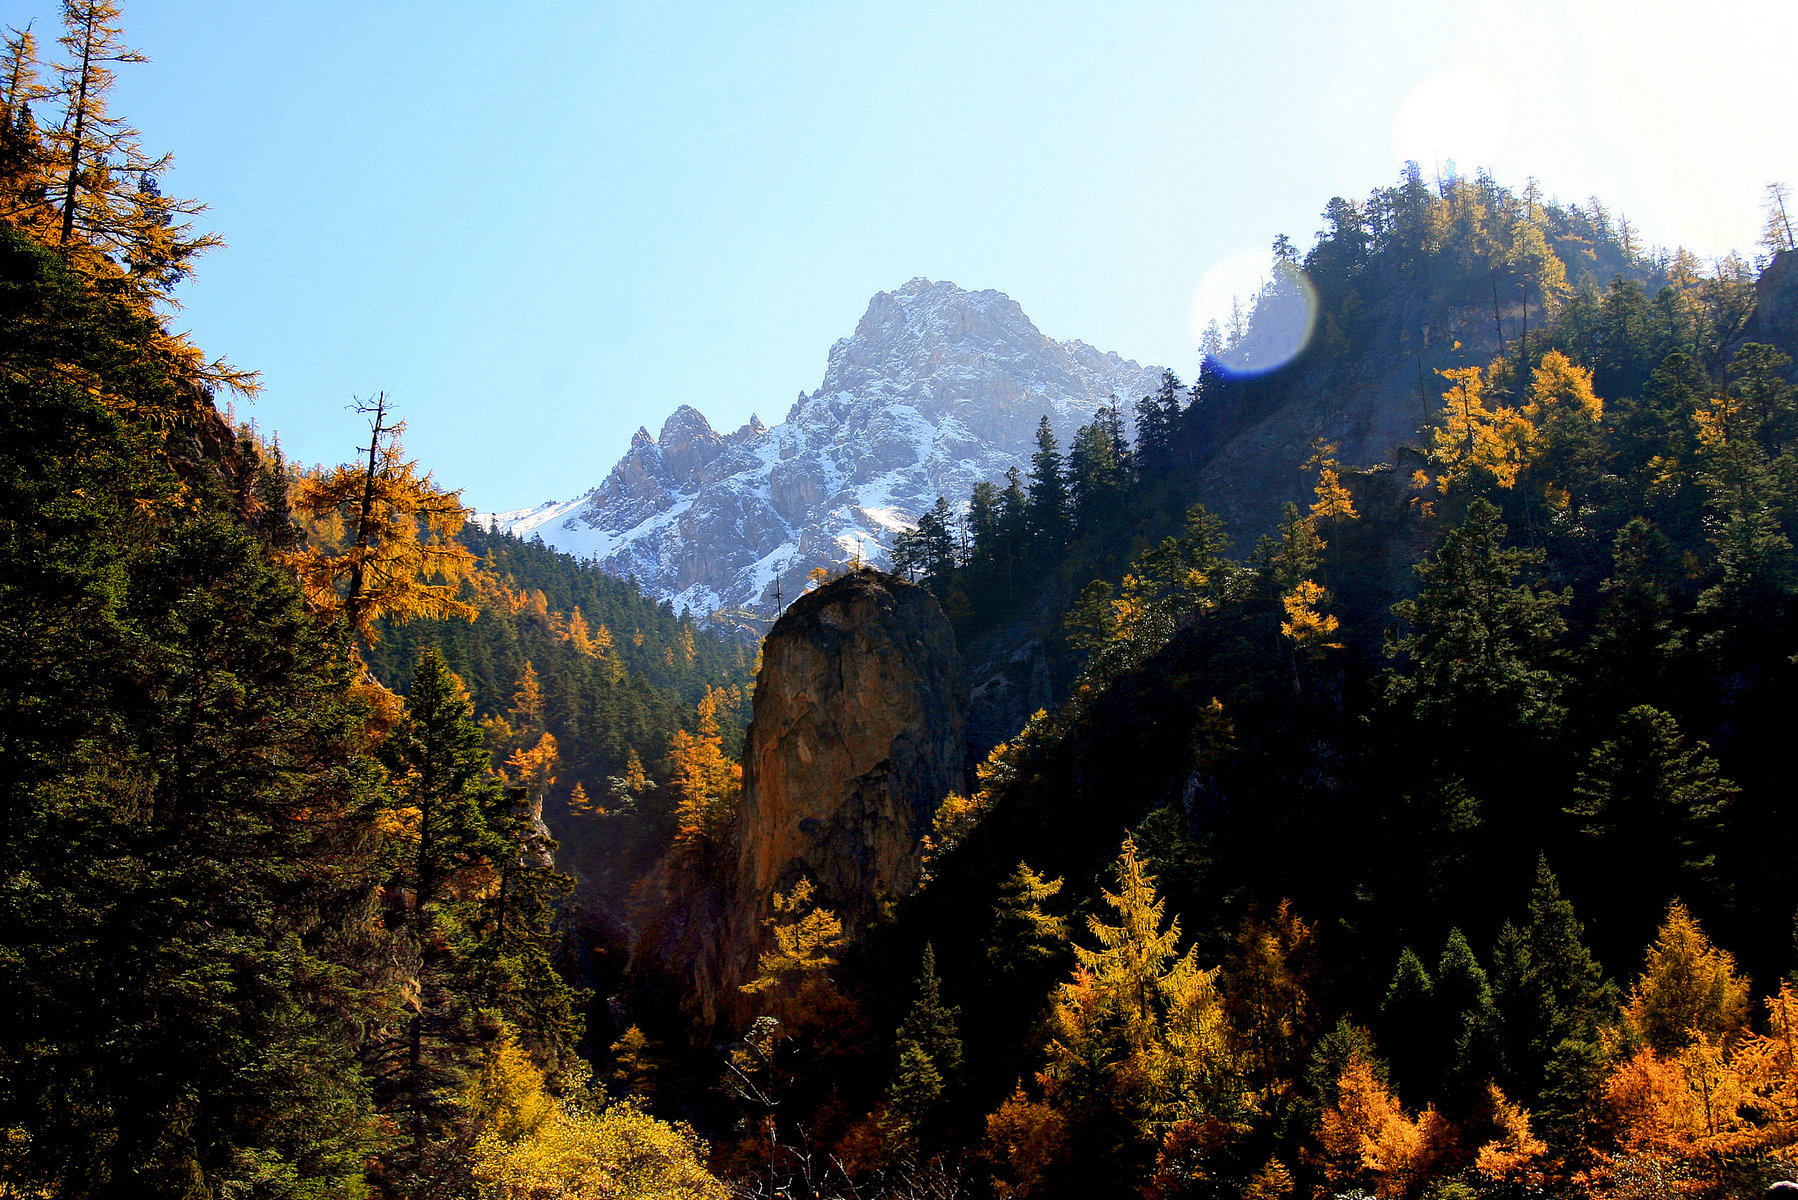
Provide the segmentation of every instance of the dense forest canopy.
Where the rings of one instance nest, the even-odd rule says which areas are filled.
[[[108,106],[114,66],[139,62],[105,0],[69,0],[56,64],[44,71],[30,30],[10,39],[0,120],[0,1195],[59,1197],[1061,1196],[1694,1197],[1750,1195],[1798,1167],[1798,959],[1787,699],[1798,684],[1798,261],[1782,188],[1769,189],[1764,255],[1709,264],[1647,247],[1622,217],[1475,177],[1404,175],[1361,201],[1332,199],[1309,251],[1279,238],[1270,283],[1236,327],[1212,331],[1199,377],[1105,409],[1062,448],[1045,418],[1029,473],[940,500],[894,548],[894,567],[938,596],[972,665],[1039,641],[1053,703],[988,737],[922,843],[921,886],[853,929],[804,877],[774,893],[741,1020],[706,1021],[652,953],[730,905],[754,650],[568,557],[466,524],[460,499],[407,457],[386,396],[366,400],[370,437],[336,468],[298,469],[214,401],[257,380],[171,331],[172,294],[215,239],[157,182],[166,166]],[[1275,370],[1272,316],[1314,302],[1311,340]],[[1264,447],[1263,475],[1222,489],[1246,443]]]

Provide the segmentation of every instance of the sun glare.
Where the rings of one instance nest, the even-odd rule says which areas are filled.
[[[1444,166],[1451,160],[1464,170],[1491,165],[1504,147],[1510,123],[1510,98],[1505,87],[1486,72],[1471,68],[1459,68],[1434,75],[1414,88],[1403,106],[1394,130],[1393,145],[1397,157],[1416,161],[1427,171]]]
[[[1241,375],[1265,373],[1289,362],[1302,351],[1312,332],[1317,306],[1315,290],[1302,270],[1291,264],[1277,268],[1267,252],[1244,251],[1221,260],[1206,272],[1195,289],[1189,312],[1189,326],[1197,348],[1231,373]]]
[[[1266,251],[1242,251],[1218,261],[1205,272],[1194,291],[1189,312],[1189,323],[1194,344],[1203,347],[1209,327],[1214,323],[1220,334],[1228,340],[1234,319],[1246,322],[1254,304],[1255,297],[1271,277],[1271,257]]]

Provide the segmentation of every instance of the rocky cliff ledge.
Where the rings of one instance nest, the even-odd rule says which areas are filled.
[[[744,756],[744,788],[737,819],[738,870],[727,954],[738,981],[750,977],[761,949],[771,896],[805,875],[815,883],[822,903],[835,911],[849,931],[860,930],[877,911],[882,898],[911,891],[919,879],[920,848],[936,807],[949,791],[962,786],[966,700],[952,627],[928,590],[866,567],[805,595],[787,610],[765,640]]]

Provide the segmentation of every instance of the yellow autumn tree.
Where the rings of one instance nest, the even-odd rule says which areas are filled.
[[[1524,413],[1541,430],[1563,421],[1595,423],[1603,418],[1603,403],[1594,392],[1591,371],[1576,364],[1560,351],[1552,350],[1545,354],[1533,372]]]
[[[1035,1196],[1052,1180],[1067,1151],[1068,1126],[1061,1113],[1045,1101],[1033,1099],[1021,1086],[987,1117],[985,1129],[987,1153],[1000,1170],[992,1182],[995,1193],[1004,1200]]]
[[[175,306],[173,288],[191,273],[195,257],[223,243],[215,233],[195,231],[190,219],[206,206],[163,193],[161,181],[171,163],[170,155],[149,156],[141,147],[138,131],[110,108],[117,67],[149,61],[125,42],[119,5],[108,0],[63,0],[59,60],[52,65],[53,83],[40,83],[36,40],[30,29],[10,32],[0,88],[0,219],[56,250],[64,265],[143,316]],[[207,360],[186,335],[168,331],[165,321],[155,320],[144,335],[149,354],[182,383],[190,406],[180,413],[170,406],[159,417],[196,422],[212,412],[206,387],[224,387],[249,395],[261,389],[258,377],[221,359]]]
[[[1523,414],[1533,428],[1527,457],[1541,479],[1544,495],[1551,509],[1579,513],[1602,471],[1601,423],[1604,405],[1594,392],[1591,371],[1577,365],[1559,351],[1550,350],[1533,371]]]
[[[1313,658],[1328,649],[1341,649],[1342,643],[1331,640],[1341,625],[1339,619],[1323,610],[1329,599],[1329,593],[1320,583],[1307,579],[1301,581],[1281,599],[1286,618],[1281,625],[1282,634],[1293,643],[1294,653]]]
[[[631,748],[627,753],[624,775],[612,780],[615,793],[622,792],[622,798],[628,803],[649,790],[651,782],[643,765],[641,758],[635,749]]]
[[[741,789],[742,767],[724,753],[718,712],[729,700],[726,690],[710,686],[698,704],[697,733],[678,730],[671,737],[669,750],[670,782],[676,794],[676,844],[684,847],[721,846],[727,841]]]
[[[1244,918],[1225,964],[1224,991],[1233,1045],[1245,1073],[1258,1092],[1261,1110],[1275,1113],[1297,1079],[1316,1015],[1310,994],[1316,968],[1314,930],[1294,910],[1289,900],[1282,899],[1271,913],[1252,911]]]
[[[1738,1042],[1733,1053],[1734,1064],[1755,1096],[1754,1108],[1763,1126],[1765,1148],[1789,1155],[1798,1141],[1798,991],[1790,980],[1784,980],[1778,993],[1766,999],[1767,1033],[1749,1033]]]
[[[1632,1160],[1655,1160],[1681,1165],[1700,1176],[1712,1174],[1733,1156],[1754,1149],[1761,1141],[1761,1127],[1753,1117],[1754,1093],[1733,1058],[1719,1045],[1701,1036],[1671,1056],[1661,1056],[1645,1045],[1626,1060],[1607,1079],[1605,1093],[1619,1152],[1609,1164],[1613,1169]]]
[[[294,493],[294,509],[308,524],[307,544],[291,556],[308,602],[317,610],[341,619],[356,638],[373,639],[378,620],[475,618],[477,608],[457,598],[462,583],[472,577],[475,558],[455,540],[466,515],[458,494],[437,489],[429,473],[419,477],[415,464],[405,459],[399,438],[405,423],[388,424],[390,411],[384,392],[360,409],[371,417],[371,435],[365,461],[301,479]],[[319,536],[320,530],[339,529],[339,536]]]
[[[585,619],[578,605],[571,609],[564,624],[564,636],[571,648],[581,655],[589,657],[597,657],[595,644]]]
[[[1487,378],[1478,366],[1438,370],[1451,385],[1443,395],[1441,419],[1432,432],[1431,459],[1439,468],[1438,487],[1445,494],[1462,481],[1484,478],[1503,489],[1514,487],[1519,470],[1526,464],[1534,428],[1529,419],[1516,409],[1489,403]]]
[[[547,701],[538,675],[531,660],[527,660],[512,698],[512,705],[508,715],[510,724],[518,737],[525,738],[545,731],[547,722]]]
[[[616,683],[622,681],[625,673],[618,652],[613,635],[608,627],[602,623],[594,627],[592,635],[592,655],[604,664],[606,677],[609,682]]]
[[[1488,1084],[1486,1106],[1495,1136],[1480,1145],[1475,1155],[1474,1168],[1478,1173],[1494,1183],[1533,1187],[1540,1185],[1542,1163],[1547,1151],[1547,1145],[1534,1135],[1528,1112],[1510,1100],[1496,1084]]]
[[[637,1200],[724,1200],[729,1190],[703,1167],[707,1147],[688,1126],[658,1121],[630,1102],[614,1103],[598,1109],[549,1095],[543,1074],[510,1036],[498,1042],[466,1101],[482,1131],[469,1150],[470,1169],[484,1196],[499,1200],[596,1200],[601,1197]]]
[[[1364,1056],[1353,1054],[1336,1082],[1337,1099],[1321,1117],[1318,1133],[1325,1175],[1337,1187],[1367,1186],[1382,1200],[1396,1200],[1414,1190],[1434,1164],[1453,1148],[1453,1130],[1434,1108],[1427,1108],[1418,1118],[1409,1117]]]
[[[1633,986],[1623,1014],[1628,1031],[1660,1054],[1673,1054],[1700,1036],[1722,1046],[1731,1043],[1748,1025],[1750,982],[1736,972],[1734,958],[1726,951],[1713,945],[1682,902],[1675,900],[1649,949],[1644,970]]]
[[[42,129],[32,109],[53,93],[39,78],[38,41],[29,23],[24,29],[9,29],[4,63],[0,65],[0,142],[8,151],[0,157],[0,213],[9,224],[32,232],[44,242],[55,212],[48,198],[54,178],[49,149],[43,144]]]
[[[1295,1185],[1291,1173],[1278,1157],[1269,1159],[1254,1175],[1243,1192],[1243,1200],[1279,1200],[1292,1194]]]
[[[487,746],[496,763],[503,765],[515,752],[533,747],[548,730],[548,703],[538,675],[531,660],[526,660],[508,710],[482,719],[480,723],[486,738]]]
[[[1306,471],[1317,471],[1317,477],[1314,486],[1314,501],[1309,510],[1311,520],[1353,520],[1359,518],[1350,493],[1340,479],[1340,464],[1336,457],[1337,444],[1320,441],[1313,444],[1313,451],[1305,466]]]
[[[1123,1129],[1156,1164],[1151,1190],[1167,1193],[1204,1182],[1210,1162],[1246,1128],[1240,1073],[1231,1052],[1218,968],[1200,968],[1195,948],[1180,952],[1180,922],[1170,917],[1132,838],[1126,837],[1114,868],[1115,888],[1102,891],[1108,917],[1090,916],[1086,925],[1094,946],[1074,945],[1076,965],[1073,978],[1059,987],[1052,1001],[1048,1059],[1039,1077],[1044,1100],[1074,1130]]]
[[[762,995],[779,992],[797,995],[814,983],[825,982],[846,940],[841,922],[832,911],[818,905],[812,880],[801,877],[786,894],[776,892],[771,899],[772,915],[763,921],[775,944],[759,956],[757,977],[741,987],[744,993]]]
[[[528,809],[534,818],[540,819],[544,801],[556,780],[555,770],[559,762],[559,749],[553,734],[544,731],[533,746],[517,748],[506,760],[504,773],[508,784],[525,790]]]
[[[1581,1180],[1600,1200],[1650,1194],[1701,1194],[1716,1189],[1737,1161],[1752,1156],[1790,1156],[1798,1141],[1798,994],[1788,980],[1767,1003],[1767,1032],[1741,1032],[1728,1044],[1705,1033],[1706,1023],[1716,1027],[1717,1006],[1708,999],[1698,1007],[1713,1015],[1688,1026],[1688,1034],[1672,1052],[1659,1052],[1646,1040],[1616,1064],[1605,1083],[1605,1100],[1612,1141]],[[1731,992],[1712,983],[1697,988],[1681,985],[1679,992],[1711,997]],[[1709,969],[1688,974],[1701,980],[1722,966],[1713,961]],[[1687,936],[1676,930],[1668,942],[1676,944]]]

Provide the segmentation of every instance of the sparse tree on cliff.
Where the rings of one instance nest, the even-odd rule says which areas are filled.
[[[1798,248],[1787,206],[1791,193],[1788,185],[1776,182],[1767,185],[1765,206],[1767,210],[1767,218],[1761,242],[1771,255]]]
[[[774,946],[759,957],[757,977],[741,988],[747,994],[768,996],[774,994],[801,995],[816,985],[828,985],[828,976],[847,940],[841,922],[831,910],[818,906],[812,881],[801,877],[787,894],[775,893],[771,901],[772,914],[764,923],[773,938]]]

